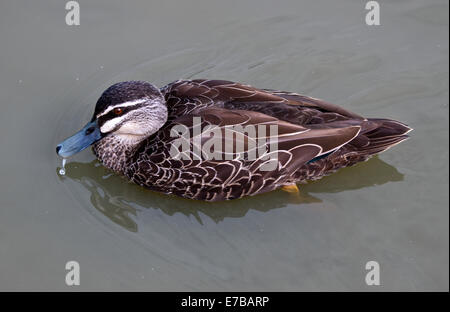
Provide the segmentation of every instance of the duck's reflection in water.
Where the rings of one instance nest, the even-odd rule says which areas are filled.
[[[397,169],[376,157],[374,157],[366,162],[360,163],[352,167],[344,168],[331,175],[307,184],[299,185],[300,194],[293,194],[279,190],[259,195],[236,200],[210,203],[185,199],[153,192],[129,182],[105,168],[97,160],[87,163],[72,162],[67,164],[65,177],[60,175],[60,179],[68,178],[78,182],[91,193],[91,202],[95,208],[115,223],[132,232],[138,232],[137,223],[133,220],[137,215],[139,208],[159,209],[169,215],[181,213],[187,216],[193,215],[201,224],[200,212],[218,223],[225,218],[236,218],[244,216],[251,209],[264,212],[277,208],[282,208],[289,204],[297,204],[317,202],[322,201],[308,193],[331,193],[358,189],[390,182],[403,180],[403,174],[399,173]]]

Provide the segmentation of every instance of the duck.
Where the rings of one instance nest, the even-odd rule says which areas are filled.
[[[203,79],[188,80],[180,79],[160,88],[146,81],[126,81],[113,84],[103,92],[96,103],[92,119],[78,132],[57,145],[56,153],[65,159],[91,146],[96,158],[106,167],[129,180],[150,190],[194,200],[209,201],[232,200],[280,189],[290,192],[298,192],[297,185],[322,178],[342,168],[355,165],[383,152],[407,139],[412,128],[399,121],[383,118],[366,118],[337,105],[322,100],[292,92],[256,88],[246,84],[231,81]],[[208,151],[215,148],[213,156],[203,150],[208,140],[215,138],[214,144],[209,144]],[[255,150],[255,142],[260,153],[251,153],[251,149]],[[237,146],[245,148],[238,152]],[[240,132],[235,129],[247,129]]]

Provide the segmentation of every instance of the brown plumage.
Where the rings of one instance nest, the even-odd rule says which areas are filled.
[[[367,119],[343,108],[320,100],[294,93],[256,88],[238,83],[218,80],[178,80],[162,88],[159,95],[150,87],[146,89],[144,82],[129,82],[115,85],[106,90],[99,100],[93,120],[98,119],[100,129],[106,128],[111,109],[118,105],[114,98],[124,98],[128,104],[137,97],[127,97],[127,93],[150,97],[152,106],[158,98],[168,119],[159,128],[132,144],[119,138],[127,118],[102,137],[94,146],[94,152],[103,164],[138,184],[153,190],[193,199],[212,201],[234,199],[274,190],[282,186],[318,179],[339,169],[366,160],[375,154],[382,152],[406,139],[411,128],[398,121],[386,119]],[[194,150],[195,143],[192,137],[189,142],[190,150],[188,160],[176,159],[169,152],[176,137],[171,137],[171,129],[176,125],[184,125],[192,132],[193,117],[200,117],[202,126],[213,125],[224,134],[233,125],[276,126],[278,130],[276,169],[268,171],[261,170],[264,159],[236,158],[236,153],[229,159],[224,157],[220,160],[197,159]],[[245,147],[252,138],[245,134],[234,138],[232,144],[242,143]],[[275,138],[267,134],[267,147]],[[138,103],[138,108],[146,104]],[[129,111],[135,108],[125,107]]]
[[[252,195],[272,190],[284,185],[318,179],[342,167],[353,165],[383,151],[407,138],[406,134],[411,129],[400,122],[384,119],[366,119],[342,108],[319,100],[293,93],[259,89],[233,82],[213,80],[176,81],[162,89],[169,111],[169,122],[152,138],[143,145],[137,153],[126,175],[135,182],[155,190],[201,200],[219,200],[239,198],[246,195]],[[203,124],[212,124],[221,127],[239,124],[247,125],[270,124],[278,125],[278,135],[299,133],[294,135],[278,137],[278,156],[280,164],[275,171],[258,171],[258,161],[181,161],[171,160],[168,147],[171,140],[169,132],[173,125],[179,123],[192,126],[192,116],[201,116]],[[333,150],[341,145],[341,147],[325,158],[308,163],[319,155]]]

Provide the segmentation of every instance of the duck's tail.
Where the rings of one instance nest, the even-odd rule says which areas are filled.
[[[398,121],[387,119],[383,119],[369,118],[362,126],[360,134],[352,141],[349,144],[355,148],[358,152],[368,155],[374,155],[383,152],[405,140],[409,137],[407,134],[414,129]]]

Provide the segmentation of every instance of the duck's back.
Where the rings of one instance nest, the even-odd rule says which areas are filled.
[[[356,126],[360,126],[361,130],[356,138],[349,142],[341,152],[358,152],[363,156],[380,153],[408,138],[407,133],[412,129],[399,121],[379,118],[365,118],[341,107],[318,99],[291,92],[255,88],[251,86],[229,81],[219,80],[208,80],[199,79],[195,80],[179,80],[163,88],[170,111],[169,118],[173,119],[203,110],[209,107],[217,107],[232,110],[242,110],[262,113],[290,123],[296,124],[311,129],[336,129]]]
[[[406,139],[410,128],[397,121],[385,119],[367,119],[343,108],[317,99],[289,92],[261,89],[229,81],[215,80],[181,80],[172,83],[161,89],[168,105],[169,117],[167,124],[141,148],[129,173],[130,178],[137,183],[158,191],[177,194],[183,197],[206,200],[232,199],[269,191],[281,186],[319,178],[342,167],[353,165],[387,149]],[[275,170],[267,172],[258,171],[257,162],[233,160],[223,161],[205,161],[173,160],[169,154],[169,147],[171,141],[170,128],[179,123],[192,127],[191,117],[200,117],[208,123],[224,127],[240,123],[246,125],[273,124],[278,126],[281,132],[278,136],[279,167]]]

